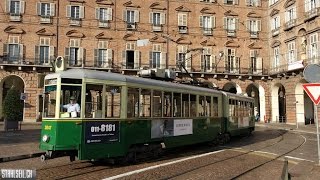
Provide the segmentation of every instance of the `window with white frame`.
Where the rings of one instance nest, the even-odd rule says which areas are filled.
[[[234,73],[239,71],[239,60],[236,56],[236,51],[237,50],[228,48],[226,51],[226,58],[227,58],[225,62],[225,69],[226,71]]]
[[[110,68],[112,67],[113,55],[113,50],[108,48],[108,41],[104,41],[102,40],[98,42],[98,48],[94,50],[94,55],[95,67]]]
[[[269,6],[270,6],[274,4],[280,0],[269,0]]]
[[[257,7],[261,6],[261,0],[246,0],[246,5],[249,6]]]
[[[319,7],[320,6],[320,2],[317,0],[305,0],[305,12],[309,12]]]
[[[9,14],[14,16],[15,15],[20,15],[24,13],[25,1],[19,0],[7,0],[6,3],[6,12],[9,13]]]
[[[187,31],[187,17],[188,17],[186,13],[178,13],[178,28],[180,29],[178,29],[180,33],[186,33]]]
[[[37,5],[37,15],[41,16],[42,17],[51,17],[55,15],[55,5],[54,3],[44,2],[38,2]]]
[[[126,50],[122,52],[122,64],[124,69],[136,69],[140,68],[141,51],[136,50],[136,43],[134,42],[127,42],[126,45]]]
[[[3,44],[4,50],[3,54],[4,58],[4,59],[8,61],[8,63],[18,63],[20,59],[21,60],[22,60],[24,55],[24,48],[22,44],[20,44],[20,40],[19,36],[9,36],[8,43],[9,44]]]
[[[271,30],[276,30],[280,28],[280,16],[276,16],[272,18],[271,21]]]
[[[238,0],[224,0],[224,4],[231,5],[235,5],[239,3]]]
[[[84,18],[84,6],[76,5],[68,5],[67,8],[67,17],[73,20],[80,20]]]
[[[54,58],[54,47],[52,46],[50,46],[50,38],[44,37],[40,37],[39,43],[40,44],[35,46],[35,52],[36,64],[47,65],[49,65],[52,59],[53,60]]]
[[[289,22],[296,19],[296,7],[294,6],[287,8],[285,14],[285,21],[288,22]]]
[[[160,26],[164,24],[165,24],[165,13],[157,12],[150,12],[149,19],[150,17],[149,22],[150,23],[154,26]]]
[[[213,66],[214,56],[212,54],[212,48],[210,47],[204,47],[203,50],[203,54],[201,56],[201,70],[204,72],[210,72],[212,71],[214,67]]]
[[[295,42],[293,41],[294,42],[289,42],[288,45],[288,63],[291,63],[296,61],[296,55]]]
[[[251,64],[250,68],[252,72],[257,72],[257,67],[258,69],[257,62],[257,50],[250,50],[250,56]]]
[[[229,33],[231,33],[231,35],[236,35],[234,34],[238,27],[238,18],[232,17],[224,17],[224,29]]]
[[[188,47],[185,45],[178,45],[177,50],[177,55],[176,60],[178,65],[182,65],[188,70],[192,69],[191,68],[191,58],[190,53],[187,53],[187,51]]]
[[[152,49],[152,51],[150,53],[150,67],[153,68],[165,68],[166,62],[165,63],[166,57],[166,53],[162,52],[162,45],[160,44],[153,44]]]
[[[112,21],[112,8],[102,7],[97,7],[96,10],[96,18],[99,22],[99,26],[105,26],[103,27],[107,26],[109,21]]]
[[[247,21],[247,28],[249,31],[251,35],[253,35],[257,36],[259,31],[261,31],[261,20],[254,19],[250,19],[248,20]]]
[[[310,43],[309,58],[312,58],[313,59],[318,57],[319,56],[318,53],[318,35],[316,32],[315,34],[311,34],[310,37]]]
[[[65,58],[70,66],[80,66],[84,63],[85,53],[85,49],[81,47],[80,46],[80,39],[70,39],[69,45],[70,46],[65,49]]]
[[[131,25],[130,28],[134,28],[135,23],[139,22],[139,12],[138,10],[134,10],[126,9],[128,10],[124,10],[123,14],[124,18],[123,16],[124,21],[126,21],[127,25]]]
[[[204,34],[212,34],[213,28],[215,28],[215,16],[202,15],[201,17],[200,15],[199,25],[203,30]]]
[[[279,46],[278,46],[273,49],[274,53],[274,60],[273,67],[275,68],[280,66],[280,59]]]

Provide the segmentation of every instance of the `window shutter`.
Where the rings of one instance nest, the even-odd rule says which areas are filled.
[[[113,57],[113,50],[111,49],[107,49],[107,65],[108,63],[107,67],[109,68],[112,67]]]
[[[123,10],[123,21],[127,22],[127,10]]]
[[[261,31],[261,20],[256,20],[257,27],[257,31]]]
[[[199,27],[203,27],[203,16],[201,16],[203,15],[199,16]]]
[[[261,57],[257,57],[256,61],[257,63],[256,62],[257,67],[256,68],[258,73],[261,73],[262,71],[262,67],[263,69],[262,64],[262,58]]]
[[[79,6],[80,10],[79,18],[82,19],[84,18],[84,12],[85,14],[84,10],[84,6]]]
[[[8,13],[10,13],[10,4],[11,0],[7,0],[6,2],[6,6],[5,6],[7,14]]]
[[[53,46],[49,46],[49,55],[50,61],[53,60],[54,60],[55,56],[55,47]]]
[[[127,65],[126,67],[127,61],[127,51],[122,51],[122,61],[123,69],[127,69]]]
[[[201,70],[204,71],[205,71],[204,66],[205,68],[205,56],[203,53],[201,56]]]
[[[227,21],[227,17],[224,17],[224,21],[223,26],[224,29],[228,29]]]
[[[24,45],[23,44],[19,44],[19,60],[23,60],[24,58]]]
[[[85,56],[85,49],[81,47],[80,47],[78,51],[78,60],[77,65],[84,65],[85,63],[84,64]]]
[[[153,63],[153,51],[149,51],[149,67],[152,68],[153,66],[152,61]]]
[[[55,16],[55,3],[50,3],[50,16]]]
[[[183,14],[183,26],[187,26],[187,14]]]
[[[227,4],[227,0],[224,0],[224,4]]]
[[[35,49],[35,63],[38,64],[39,64],[39,52],[40,46],[37,46],[36,44]]]
[[[65,50],[65,57],[64,57],[67,63],[68,62],[69,64],[70,54],[70,48],[66,47]]]
[[[25,10],[25,1],[20,1],[20,14],[24,14]]]
[[[186,53],[185,63],[183,64],[185,64],[185,68],[188,70],[191,70],[192,62],[191,54],[190,53]]]
[[[239,28],[239,18],[234,18],[234,21],[235,25],[234,26],[235,30],[238,30]]]
[[[250,24],[251,20],[247,20],[246,27],[248,31],[252,31],[251,28]]]
[[[71,16],[71,5],[67,5],[66,8],[66,17],[70,18]]]
[[[140,51],[136,51],[138,50],[134,51],[134,69],[139,69],[140,67]]]
[[[182,14],[178,14],[178,26],[182,26],[183,24],[183,18]]]
[[[149,15],[149,23],[153,24],[153,12],[150,12]]]
[[[95,9],[96,14],[95,12],[95,18],[99,20],[100,20],[100,8],[98,7],[96,8]]]
[[[37,2],[37,8],[36,6],[37,10],[37,15],[41,15],[41,2]]]
[[[210,66],[209,71],[212,71],[213,69],[213,60],[214,56],[212,55],[210,55]]]
[[[160,13],[160,22],[163,26],[164,23],[165,25],[166,19],[165,13]]]
[[[139,22],[139,12],[140,11],[136,10],[134,12],[134,22]]]
[[[216,20],[215,16],[211,16],[212,29],[213,28],[217,27],[216,26]]]
[[[237,5],[239,4],[238,0],[234,0],[234,4]]]
[[[8,55],[8,44],[3,44],[3,55],[5,59]]]
[[[111,8],[107,8],[107,20],[112,21],[113,19],[113,9]]]
[[[306,0],[305,3],[305,12],[307,12],[311,10],[311,1],[310,0]]]
[[[99,51],[98,53],[99,49],[94,49],[94,62],[95,66],[98,66],[98,61]]]
[[[161,69],[165,69],[166,67],[166,53],[165,52],[161,52],[161,53],[160,57],[161,55],[160,59],[161,57],[160,62],[160,67]]]

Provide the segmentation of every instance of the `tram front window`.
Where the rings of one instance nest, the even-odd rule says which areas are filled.
[[[80,117],[80,113],[81,95],[81,86],[71,86],[63,85],[61,86],[61,90],[60,103],[61,101],[60,110],[60,117],[63,118],[75,118]]]
[[[56,93],[57,93],[56,89],[57,89],[56,85],[51,85],[53,86],[46,86],[45,89],[44,100],[44,104],[43,117],[48,118],[54,118],[55,116],[56,97]]]

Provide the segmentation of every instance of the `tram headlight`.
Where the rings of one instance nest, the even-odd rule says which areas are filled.
[[[45,142],[49,142],[50,137],[48,135],[44,135],[42,138],[42,141]]]

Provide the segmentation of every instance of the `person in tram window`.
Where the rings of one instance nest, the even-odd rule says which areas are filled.
[[[74,96],[71,96],[70,99],[70,103],[62,106],[63,108],[67,109],[67,112],[70,113],[71,117],[78,117],[80,112],[80,106],[76,101]]]

